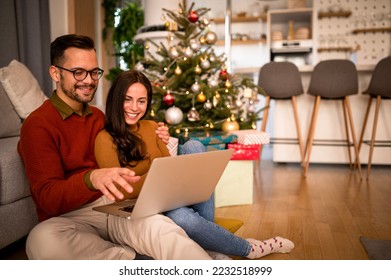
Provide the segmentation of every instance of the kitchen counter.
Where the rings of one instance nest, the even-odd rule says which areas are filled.
[[[346,139],[346,135],[344,125],[342,105],[340,101],[322,100],[320,104],[315,135],[315,139],[330,140],[342,140]],[[271,134],[271,141],[276,138],[289,139],[297,138],[292,107],[290,100],[281,100],[277,101],[272,101],[266,130]],[[356,138],[358,142],[362,128],[368,100],[369,96],[361,94],[368,87],[375,65],[357,65],[359,81],[359,94],[350,96],[350,100],[354,122]],[[300,123],[304,143],[306,142],[314,101],[314,97],[310,95],[306,94],[309,84],[312,71],[314,66],[310,65],[306,65],[298,67],[302,77],[303,86],[305,93],[297,97],[297,101],[299,113]],[[338,146],[318,146],[314,145],[312,151],[310,163],[348,163],[349,159],[346,147]],[[383,101],[380,109],[376,140],[389,140],[391,135],[391,127],[389,123],[391,120],[391,103],[387,101]],[[273,161],[278,162],[300,162],[300,157],[298,145],[286,144],[275,144],[273,147]],[[391,165],[391,148],[385,147],[375,147],[372,162],[374,164]],[[256,82],[258,78],[259,68],[254,67],[252,68],[246,68],[236,69],[235,73],[249,75],[253,75]],[[372,102],[372,107],[368,122],[366,131],[364,135],[364,140],[369,140],[371,136],[372,130],[374,107],[374,102]],[[360,153],[360,159],[362,163],[368,163],[369,145],[363,144]],[[261,97],[261,105],[265,98]],[[352,155],[354,155],[354,151],[351,147]]]

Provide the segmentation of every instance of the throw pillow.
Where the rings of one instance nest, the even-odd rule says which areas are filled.
[[[0,138],[15,136],[19,135],[19,131],[21,124],[21,120],[20,118],[13,107],[6,93],[1,85],[0,86]]]
[[[42,91],[37,81],[33,75],[27,67],[23,64],[16,60],[12,60],[9,65],[0,69],[0,81],[9,98],[20,118],[25,119],[28,115],[42,104],[47,98]]]

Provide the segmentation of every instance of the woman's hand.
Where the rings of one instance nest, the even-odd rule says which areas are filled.
[[[157,134],[160,139],[166,144],[168,144],[170,136],[168,127],[162,122],[158,122],[158,127],[156,131]]]

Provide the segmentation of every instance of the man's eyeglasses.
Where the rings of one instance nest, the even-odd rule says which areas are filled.
[[[82,68],[77,68],[73,70],[68,69],[55,65],[55,67],[72,73],[74,77],[77,81],[82,81],[86,78],[89,73],[91,77],[91,78],[96,81],[100,79],[103,75],[104,70],[98,68],[88,71]]]

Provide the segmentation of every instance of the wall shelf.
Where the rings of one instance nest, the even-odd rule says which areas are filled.
[[[258,16],[256,17],[250,16],[237,17],[232,17],[231,20],[232,23],[243,23],[258,22],[263,21],[261,22],[266,22],[266,15],[262,16]],[[225,23],[225,18],[215,18],[211,20],[217,24],[221,24]]]
[[[264,44],[266,43],[265,40],[256,40],[251,39],[247,40],[232,40],[231,43],[233,45],[247,45],[260,44]],[[219,40],[214,44],[217,46],[223,46],[225,45],[225,41],[223,40]]]
[[[331,52],[335,51],[340,52],[350,52],[354,49],[351,47],[332,47],[328,48],[318,48],[317,51],[320,52]]]
[[[354,34],[362,33],[375,32],[391,32],[391,27],[382,27],[384,28],[380,27],[382,28],[367,28],[359,29],[355,29],[351,32]]]
[[[350,11],[342,11],[338,12],[320,12],[318,13],[318,17],[319,19],[324,18],[328,18],[337,17],[346,18],[351,16],[352,12]]]

